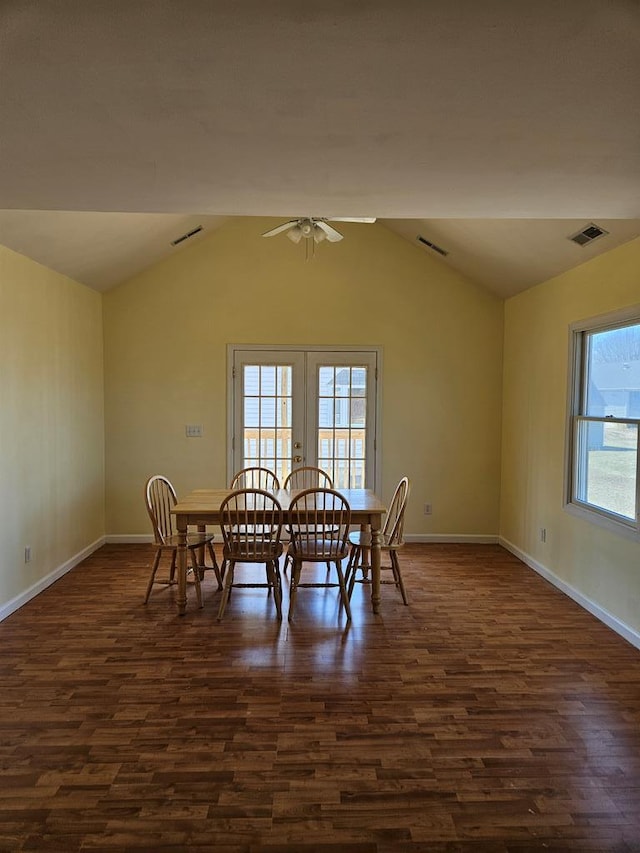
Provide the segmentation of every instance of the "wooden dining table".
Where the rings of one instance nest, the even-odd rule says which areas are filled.
[[[196,489],[180,499],[172,510],[175,520],[179,543],[177,556],[178,586],[177,604],[179,615],[185,615],[187,600],[187,531],[190,526],[196,526],[201,530],[208,526],[215,526],[220,524],[220,508],[223,501],[230,491],[227,487],[222,489]],[[340,493],[344,496],[350,507],[352,524],[359,524],[362,529],[369,529],[371,533],[371,599],[373,612],[378,614],[380,603],[380,574],[382,518],[386,511],[386,506],[371,489],[341,489]],[[290,502],[301,490],[286,490],[280,489],[273,493],[281,506],[283,515],[283,524],[287,525]]]

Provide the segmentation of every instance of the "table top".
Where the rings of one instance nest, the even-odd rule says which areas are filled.
[[[219,510],[223,500],[230,492],[229,487],[220,489],[197,489],[180,498],[178,502],[171,511],[173,515],[216,514]],[[340,494],[344,496],[350,507],[352,515],[365,514],[382,514],[386,512],[386,506],[371,489],[340,489]],[[280,489],[273,493],[284,511],[288,510],[292,499],[303,490],[288,490]]]

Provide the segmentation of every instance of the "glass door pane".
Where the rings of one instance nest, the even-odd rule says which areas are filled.
[[[291,457],[292,407],[292,367],[288,365],[243,365],[243,376],[244,420],[242,434],[243,453],[242,467],[261,466],[274,471],[279,478],[288,466]]]
[[[374,353],[345,352],[341,353],[314,353],[309,355],[307,387],[314,399],[310,400],[308,421],[315,433],[316,464],[330,475],[337,489],[374,487],[375,479],[375,394],[376,366]]]
[[[301,383],[303,375],[303,362],[297,354],[286,354],[238,351],[235,355],[234,368],[236,387],[236,414],[234,432],[234,472],[246,467],[259,466],[273,470],[281,484],[294,466],[294,445],[300,445],[302,440],[304,412],[303,390],[298,389],[299,402],[294,401],[295,382]]]

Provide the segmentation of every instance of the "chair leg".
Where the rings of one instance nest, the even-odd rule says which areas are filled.
[[[354,569],[348,577],[348,582],[347,580],[347,576],[345,576],[345,584],[347,587],[347,594],[350,601],[355,587],[356,579],[356,573]]]
[[[219,608],[217,618],[218,622],[222,620],[230,593],[233,581],[235,565],[233,561],[226,561],[226,568],[224,580],[224,585]]]
[[[172,553],[172,557],[169,575],[169,579],[172,584],[175,580],[176,567],[177,553],[177,549],[174,549]]]
[[[274,592],[274,598],[278,619],[282,621],[282,610],[281,606],[282,602],[282,591],[278,565],[277,560],[267,562],[267,570],[269,577],[270,584],[273,588]]]
[[[353,575],[355,577],[355,571],[357,567],[361,549],[359,545],[352,545],[351,548],[347,565],[345,572],[345,583],[349,584]]]
[[[342,569],[341,562],[337,559],[335,562],[339,582],[341,599],[344,605],[347,617],[347,621],[351,621],[351,611],[349,597],[346,589],[344,575]]]
[[[158,547],[155,557],[145,596],[144,603],[145,605],[148,602],[155,578],[156,573],[158,568],[161,556],[161,549]]]
[[[400,568],[397,552],[391,549],[390,554],[391,565],[395,581],[400,590],[404,604],[408,606],[408,601]]]
[[[297,562],[294,557],[292,562],[290,584],[290,596],[288,616],[288,621],[293,621],[293,615],[297,594],[297,589],[300,578],[301,568],[301,563]]]
[[[362,549],[360,545],[353,545],[351,551],[345,574],[345,586],[346,584],[349,600],[351,597],[357,581],[357,573],[359,569],[363,572],[361,565],[362,555]]]
[[[280,572],[279,560],[277,558],[274,562],[274,573],[277,586],[278,597],[280,605],[279,617],[282,621],[282,609],[283,593],[282,578]]]
[[[209,542],[208,545],[209,554],[212,562],[212,567],[216,577],[218,586],[218,590],[222,590],[222,578],[219,566],[218,565],[215,553],[213,546],[211,542]]]
[[[196,594],[199,607],[201,609],[204,607],[203,603],[201,586],[200,575],[200,569],[197,558],[195,553],[195,549],[191,548],[190,550],[195,587],[196,587]]]

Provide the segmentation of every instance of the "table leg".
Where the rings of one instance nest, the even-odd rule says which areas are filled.
[[[199,568],[199,576],[201,581],[204,580],[204,568],[206,564],[205,555],[205,548],[204,543],[197,551],[197,560],[198,566],[203,568]],[[200,523],[197,527],[199,533],[202,534],[206,533],[206,525]]]
[[[378,613],[380,608],[381,594],[380,576],[381,560],[381,517],[371,519],[371,558],[372,590],[371,596],[373,613]]]
[[[177,602],[179,615],[184,615],[186,610],[187,597],[186,593],[187,585],[187,549],[186,545],[187,541],[187,524],[178,516],[176,519],[176,523],[178,538],[177,561],[178,579],[178,591]]]

